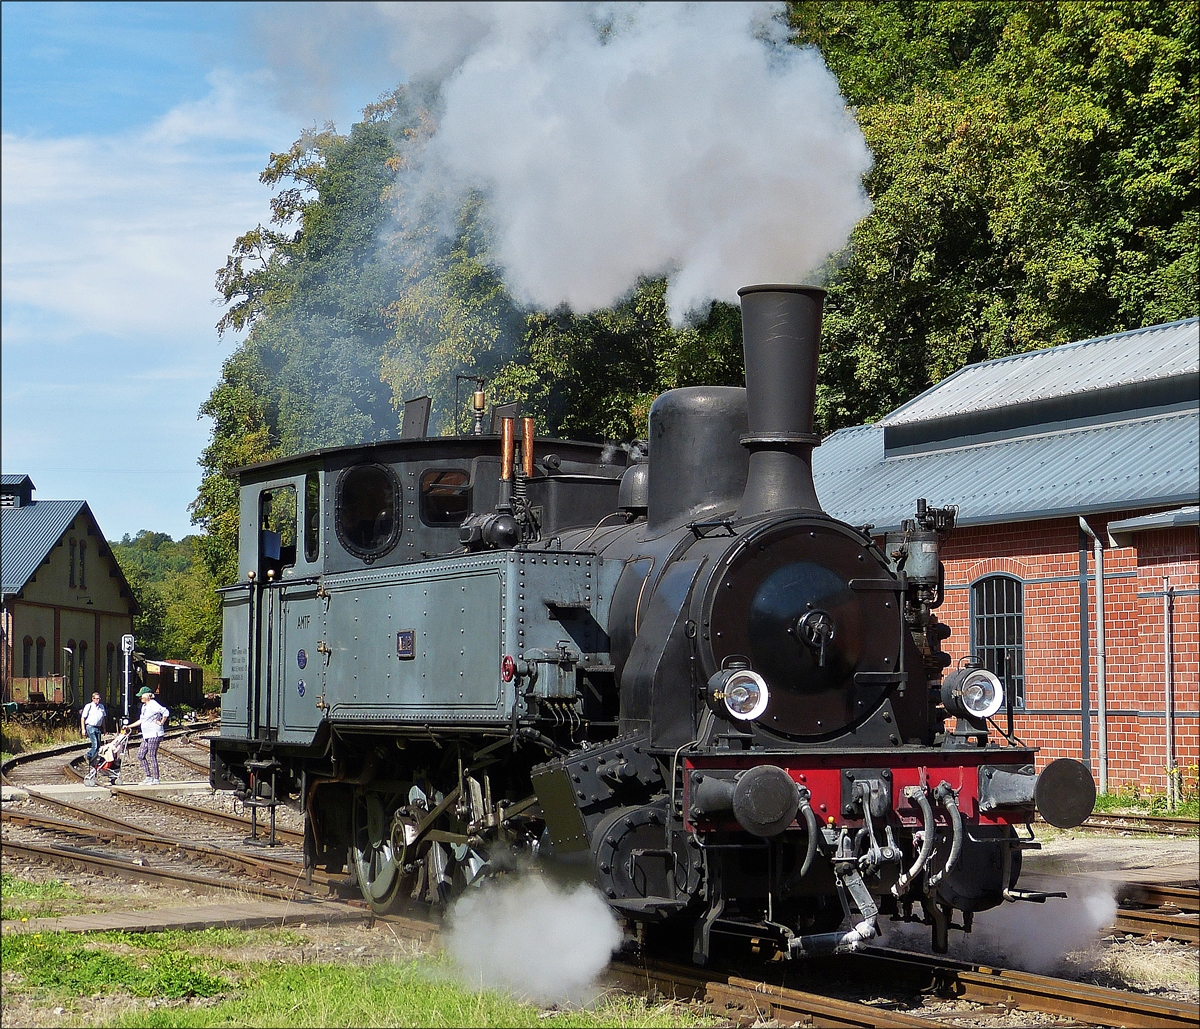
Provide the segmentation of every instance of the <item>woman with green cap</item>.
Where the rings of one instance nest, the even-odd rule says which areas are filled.
[[[158,748],[165,731],[165,726],[170,714],[169,710],[157,702],[151,689],[144,685],[138,692],[138,697],[142,704],[141,718],[127,726],[130,730],[140,725],[143,739],[136,756],[143,769],[144,777],[142,785],[155,785],[159,784]]]

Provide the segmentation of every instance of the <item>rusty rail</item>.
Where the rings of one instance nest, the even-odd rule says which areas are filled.
[[[1154,936],[1159,938],[1200,945],[1200,917],[1195,912],[1179,913],[1130,909],[1120,909],[1112,926],[1115,931],[1145,936]]]
[[[1186,1026],[1195,1029],[1197,1018],[1194,1006],[1167,1001],[1154,997],[1030,973],[904,953],[872,949],[846,957],[862,967],[864,975],[903,981],[911,987],[981,1004],[1003,1003],[1007,1009],[1033,1011],[1066,1017],[1098,1025],[1117,1025],[1134,1029],[1169,1029]]]
[[[304,871],[298,863],[270,857],[235,853],[229,849],[149,832],[143,827],[45,797],[37,797],[40,801],[61,807],[84,818],[85,822],[74,822],[7,810],[3,810],[2,821],[59,834],[81,836],[113,842],[123,842],[143,849],[172,854],[182,854],[198,862],[277,883],[292,892],[274,891],[270,895],[285,898],[296,895],[318,895],[317,887],[323,887],[328,892],[335,891],[339,882],[322,873],[314,872],[311,886],[304,877]],[[73,852],[78,848],[64,848]],[[121,859],[113,858],[119,865]]]
[[[608,976],[623,984],[631,984],[641,992],[656,991],[668,997],[700,999],[713,1015],[744,1025],[760,1024],[773,1019],[782,1024],[806,1024],[857,1029],[929,1029],[939,1023],[881,1006],[837,999],[715,971],[649,960],[643,965],[615,961],[609,967]]]

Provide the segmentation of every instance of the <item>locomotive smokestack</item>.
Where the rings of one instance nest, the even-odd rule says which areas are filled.
[[[813,433],[817,366],[824,291],[816,287],[781,285],[757,285],[740,288],[742,311],[749,433],[739,439],[750,452],[747,484],[737,514],[743,517],[790,509],[821,511],[812,477],[811,450],[820,443],[820,437]]]

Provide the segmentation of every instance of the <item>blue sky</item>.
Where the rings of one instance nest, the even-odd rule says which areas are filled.
[[[210,423],[197,414],[238,340],[217,340],[214,276],[236,236],[268,217],[270,193],[257,179],[271,151],[288,148],[304,126],[331,119],[344,131],[359,109],[400,78],[376,52],[359,63],[357,77],[310,91],[285,88],[304,68],[279,56],[293,38],[304,44],[304,26],[292,37],[288,20],[307,17],[295,5],[179,4],[50,4],[5,2],[2,7],[2,337],[0,347],[0,465],[5,473],[29,473],[37,488],[35,499],[87,499],[109,539],[146,528],[180,537],[194,530],[187,510],[201,478],[197,460],[208,439]]]

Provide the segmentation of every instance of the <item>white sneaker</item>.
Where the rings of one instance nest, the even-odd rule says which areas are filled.
[[[160,780],[157,778],[147,778],[143,784],[146,785],[156,785],[160,784]]]

